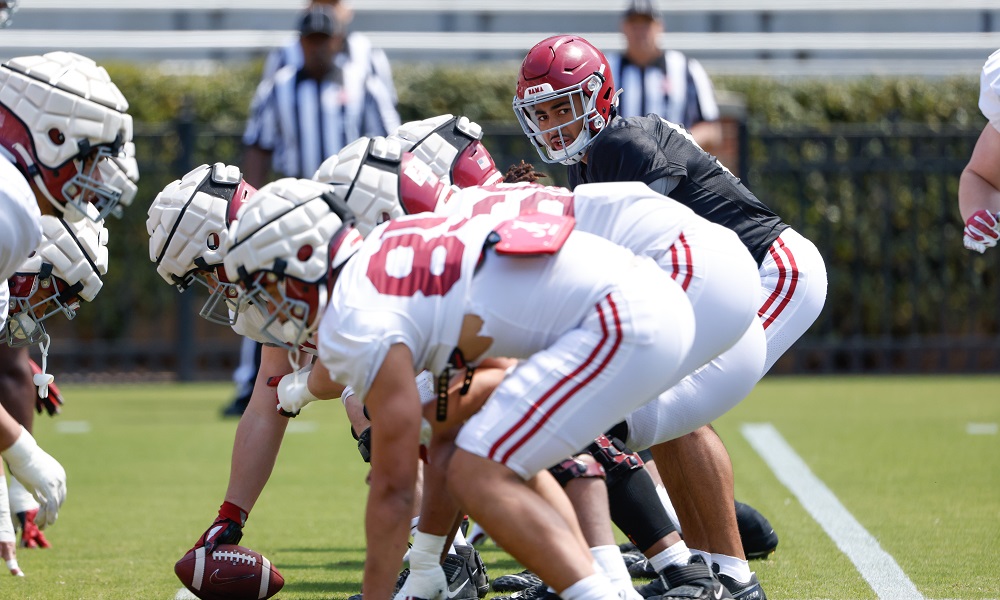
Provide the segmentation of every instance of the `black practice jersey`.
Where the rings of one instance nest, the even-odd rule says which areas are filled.
[[[570,188],[585,183],[624,181],[641,181],[657,189],[654,183],[663,178],[677,183],[668,193],[669,197],[689,207],[700,216],[735,231],[759,265],[773,242],[788,225],[751,193],[731,172],[698,146],[684,129],[653,114],[644,117],[614,118],[606,130],[600,133],[592,143],[586,162],[568,166]]]

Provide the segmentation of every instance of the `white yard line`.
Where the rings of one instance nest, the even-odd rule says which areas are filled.
[[[741,432],[778,478],[797,498],[808,513],[812,516],[839,548],[852,562],[879,598],[887,600],[925,600],[921,594],[895,561],[840,502],[828,487],[816,476],[770,423],[750,424],[742,424]]]
[[[970,422],[966,424],[966,433],[970,435],[997,435],[1000,430],[997,423],[976,423]]]
[[[85,434],[91,432],[91,427],[88,421],[68,421],[58,420],[55,425],[55,429],[58,433],[65,434]]]

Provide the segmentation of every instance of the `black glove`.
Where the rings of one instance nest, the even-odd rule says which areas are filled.
[[[220,516],[213,523],[201,536],[192,549],[200,547],[204,547],[207,553],[211,553],[219,544],[238,544],[242,538],[242,525],[236,521]]]
[[[371,427],[369,426],[362,431],[357,437],[358,441],[358,449],[365,463],[370,463],[371,453]]]

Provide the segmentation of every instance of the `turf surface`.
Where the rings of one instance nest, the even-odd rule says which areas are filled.
[[[769,469],[740,433],[741,423],[771,422],[797,453],[899,565],[924,598],[976,600],[1000,597],[1000,434],[968,434],[967,423],[1000,423],[999,378],[775,378],[764,381],[747,401],[716,424],[731,453],[737,471],[737,497],[764,512],[780,535],[779,551],[769,559],[752,563],[770,599],[877,598],[856,568]],[[0,599],[171,599],[181,587],[171,568],[212,520],[225,491],[235,420],[220,419],[219,410],[232,393],[229,385],[148,385],[128,386],[64,385],[67,404],[61,417],[36,419],[38,441],[62,462],[69,474],[69,496],[56,525],[47,532],[53,549],[19,551],[18,558],[28,578],[0,578]],[[344,598],[359,591],[364,549],[363,514],[366,465],[360,461],[339,402],[315,404],[292,423],[274,474],[249,521],[243,543],[270,557],[287,581],[280,599]],[[493,576],[521,570],[510,557],[489,543],[481,550]]]

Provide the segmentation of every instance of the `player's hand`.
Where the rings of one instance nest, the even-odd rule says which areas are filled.
[[[55,416],[61,412],[61,408],[64,403],[58,386],[53,382],[47,384],[46,389],[46,393],[42,393],[41,388],[36,388],[36,410],[39,415],[44,411],[50,416]],[[33,376],[42,374],[42,370],[33,360],[29,359],[29,363],[32,371]]]
[[[242,525],[234,520],[224,517],[218,516],[212,524],[201,536],[192,549],[196,549],[200,547],[204,547],[206,552],[210,554],[219,544],[238,544],[242,538]]]
[[[18,479],[40,504],[36,520],[39,528],[43,529],[57,520],[58,512],[66,497],[66,473],[59,462],[39,447],[30,433],[22,428],[21,435],[13,445],[2,453],[13,476]]]
[[[23,577],[24,575],[23,571],[19,568],[16,557],[16,545],[14,541],[8,542],[0,542],[0,559],[4,560],[11,575]]]
[[[308,381],[312,368],[311,364],[297,371],[284,375],[277,384],[277,409],[282,416],[291,417],[297,416],[304,406],[319,399],[308,390]]]
[[[984,254],[986,249],[995,246],[1000,238],[1000,224],[994,214],[986,210],[978,210],[966,220],[964,231],[963,241],[965,248]]]

